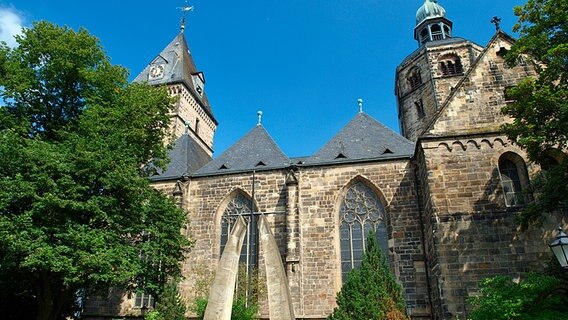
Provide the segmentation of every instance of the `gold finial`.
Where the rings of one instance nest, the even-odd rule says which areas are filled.
[[[194,6],[189,6],[187,2],[187,0],[185,0],[184,6],[182,7],[176,7],[183,12],[183,16],[181,21],[180,30],[183,33],[185,29],[187,13],[188,11],[192,11],[194,10]]]

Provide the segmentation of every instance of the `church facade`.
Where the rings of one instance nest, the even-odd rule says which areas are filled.
[[[171,94],[180,97],[172,116],[171,132],[176,138],[169,167],[151,178],[155,187],[176,199],[188,215],[187,235],[196,242],[183,265],[184,278],[180,286],[183,298],[189,305],[199,297],[206,297],[229,233],[239,215],[244,216],[251,225],[240,262],[252,268],[263,260],[255,230],[255,216],[266,214],[279,246],[297,319],[324,319],[333,311],[336,296],[348,271],[360,264],[368,231],[373,230],[394,274],[402,286],[411,319],[465,319],[470,309],[467,299],[478,293],[478,283],[482,278],[500,274],[518,277],[526,272],[543,270],[549,260],[548,243],[561,218],[551,218],[541,226],[522,231],[515,222],[515,214],[530,200],[523,191],[539,167],[528,162],[526,154],[500,133],[500,126],[509,120],[499,111],[508,101],[505,91],[523,78],[537,75],[529,64],[506,66],[503,57],[515,40],[498,29],[485,47],[452,35],[452,22],[437,1],[427,0],[417,13],[415,36],[419,47],[396,68],[395,93],[397,97],[401,136],[362,112],[358,113],[314,155],[302,158],[290,158],[284,154],[260,122],[221,155],[213,159],[213,139],[217,123],[204,91],[205,79],[194,63],[182,32],[134,80],[167,86]],[[98,319],[140,315],[142,307],[152,304],[152,297],[139,294],[129,296],[111,292],[108,297],[88,299],[84,311],[85,318]],[[261,318],[268,318],[266,298],[259,297]]]

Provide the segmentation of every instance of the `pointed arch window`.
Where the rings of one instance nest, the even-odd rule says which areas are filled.
[[[524,191],[528,184],[528,173],[525,162],[520,156],[511,152],[509,152],[502,155],[499,160],[499,169],[505,202],[507,206],[517,206],[525,204],[527,201]]]
[[[221,219],[221,242],[220,253],[222,254],[232,230],[239,216],[243,216],[247,223],[248,229],[242,248],[240,256],[240,263],[245,265],[248,267],[255,267],[258,260],[258,238],[256,225],[252,225],[250,222],[251,204],[251,198],[239,192],[232,197],[225,210]],[[256,219],[252,219],[254,224]]]
[[[360,266],[365,246],[366,237],[371,230],[375,231],[380,248],[387,254],[387,231],[385,221],[385,213],[384,206],[375,192],[361,181],[357,181],[348,187],[340,205],[339,211],[340,217],[340,241],[342,280],[345,281],[347,273],[351,270]]]

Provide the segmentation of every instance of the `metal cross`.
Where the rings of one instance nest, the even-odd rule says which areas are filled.
[[[187,13],[188,11],[192,11],[194,10],[194,6],[189,6],[187,2],[187,0],[185,0],[184,6],[182,7],[177,7],[177,9],[181,10],[183,13],[183,17],[182,17],[180,29],[182,33],[184,32],[185,28]]]
[[[499,31],[501,29],[500,26],[500,22],[503,20],[497,16],[494,16],[490,21],[491,23],[495,25],[496,29],[496,31]]]

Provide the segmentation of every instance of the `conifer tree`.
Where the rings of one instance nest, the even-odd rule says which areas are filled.
[[[178,281],[172,279],[166,284],[162,293],[158,298],[156,305],[156,311],[159,312],[160,319],[167,320],[185,320],[185,314],[187,309],[185,304],[180,295],[178,287]]]
[[[403,320],[408,319],[405,313],[405,302],[403,298],[401,286],[397,283],[393,275],[390,271],[389,265],[387,260],[380,250],[377,243],[375,233],[371,232],[367,238],[366,250],[364,254],[360,268],[354,269],[349,273],[343,286],[336,299],[338,307],[334,310],[333,314],[328,317],[328,320],[338,320],[367,319],[380,320],[384,319],[393,320]]]

